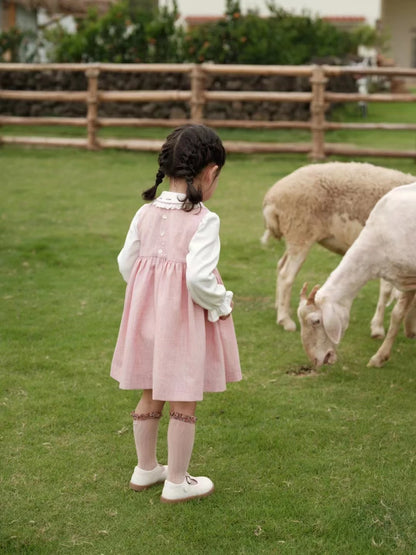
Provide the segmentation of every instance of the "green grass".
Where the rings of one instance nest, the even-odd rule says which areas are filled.
[[[223,140],[235,140],[267,142],[272,141],[281,142],[285,141],[290,142],[295,142],[297,141],[306,142],[310,141],[310,132],[303,130],[268,130],[220,129]],[[81,127],[61,126],[12,126],[8,125],[0,127],[0,134],[16,136],[66,137],[71,137],[82,138],[86,137],[86,129]],[[164,139],[170,129],[157,127],[132,128],[126,127],[108,127],[99,130],[98,133],[99,138],[149,139]]]
[[[190,469],[194,474],[207,473],[216,483],[216,493],[210,498],[175,507],[159,503],[160,485],[140,494],[130,491],[127,485],[136,460],[129,414],[137,402],[138,392],[121,392],[108,374],[122,309],[124,288],[115,260],[132,217],[140,203],[140,192],[154,181],[156,154],[109,151],[101,152],[4,147],[0,150],[1,314],[0,437],[2,469],[0,476],[0,552],[10,554],[218,554],[285,553],[330,555],[414,553],[416,548],[416,497],[414,401],[416,392],[415,344],[400,334],[395,344],[391,361],[382,369],[369,369],[365,365],[378,346],[369,336],[369,323],[376,303],[377,283],[367,284],[353,304],[350,326],[340,347],[338,364],[302,378],[297,371],[308,363],[297,334],[286,333],[275,324],[274,295],[276,261],[283,252],[283,244],[259,245],[263,229],[261,206],[265,191],[279,178],[307,162],[305,156],[229,155],[218,190],[208,206],[220,215],[222,247],[220,270],[227,286],[235,292],[234,319],[239,342],[244,379],[221,394],[209,394],[199,406],[196,444]],[[340,258],[316,246],[296,279],[295,293],[304,281],[322,283]],[[385,165],[416,173],[412,160],[383,160]],[[166,461],[166,413],[161,423],[159,447],[161,461]]]
[[[416,150],[416,131],[408,130],[393,131],[391,130],[365,130],[361,131],[339,130],[327,132],[326,137],[327,142],[348,143],[362,147],[368,146],[372,148],[402,150]],[[368,112],[366,117],[362,119],[357,105],[352,103],[345,104],[334,110],[330,119],[333,121],[348,122],[371,123],[397,123],[401,124],[414,123],[416,120],[416,103],[368,103]]]

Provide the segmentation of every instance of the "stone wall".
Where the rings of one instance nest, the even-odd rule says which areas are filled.
[[[204,116],[209,119],[226,119],[267,121],[280,120],[308,120],[310,116],[309,103],[237,102],[211,102],[205,106]],[[87,78],[83,72],[45,71],[14,72],[0,71],[0,89],[47,91],[81,91],[87,89]],[[99,75],[99,90],[190,90],[190,75],[173,73],[116,73],[106,72]],[[247,76],[229,75],[211,76],[207,77],[206,90],[222,91],[310,91],[309,78],[278,76]],[[99,105],[99,117],[120,117],[178,119],[190,117],[190,105],[185,102],[167,102],[125,103],[107,103]],[[27,117],[51,116],[72,117],[82,117],[86,115],[86,105],[82,103],[0,100],[0,114]],[[326,90],[349,92],[356,91],[355,79],[349,75],[329,79]]]

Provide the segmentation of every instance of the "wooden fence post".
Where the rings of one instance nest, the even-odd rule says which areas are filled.
[[[327,80],[323,68],[320,66],[313,66],[312,75],[310,80],[312,87],[312,99],[310,107],[311,115],[312,150],[310,156],[313,161],[323,160],[325,157],[325,96],[325,87]]]
[[[195,63],[191,71],[191,118],[192,122],[197,123],[202,121],[204,116],[203,111],[205,101],[204,97],[205,85],[205,73],[201,65]]]
[[[87,148],[90,150],[97,150],[98,148],[96,133],[97,129],[98,103],[98,77],[100,72],[98,68],[90,68],[86,70],[86,76],[88,80],[87,118]]]

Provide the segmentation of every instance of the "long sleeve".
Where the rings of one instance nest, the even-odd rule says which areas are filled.
[[[214,272],[218,264],[220,252],[220,247],[219,230],[220,224],[219,217],[210,211],[201,222],[189,245],[189,250],[186,260],[187,265],[186,276],[187,287],[194,302],[208,310],[208,320],[212,322],[216,321],[222,316],[230,314],[232,310],[231,304],[233,295],[232,291],[227,291],[223,285],[219,283]]]
[[[140,248],[140,241],[138,235],[138,223],[143,212],[143,211],[149,205],[143,205],[136,213],[132,221],[126,237],[124,245],[117,258],[120,273],[121,273],[125,281],[127,282],[135,262],[139,256]]]

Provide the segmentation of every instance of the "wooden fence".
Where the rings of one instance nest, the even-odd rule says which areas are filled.
[[[97,133],[100,128],[120,126],[133,127],[175,127],[191,121],[204,123],[213,127],[280,129],[305,129],[311,132],[311,141],[307,143],[285,143],[224,141],[228,152],[306,153],[314,160],[322,160],[328,155],[399,157],[416,157],[416,150],[392,150],[368,148],[358,148],[352,145],[325,142],[325,131],[340,129],[416,130],[416,123],[401,124],[387,123],[334,123],[326,120],[326,108],[330,103],[351,102],[416,102],[416,94],[403,94],[384,93],[370,94],[330,92],[326,90],[327,78],[344,74],[376,76],[382,76],[392,79],[410,77],[416,80],[416,69],[404,68],[358,68],[354,66],[334,66],[322,65],[300,66],[285,66],[194,64],[9,64],[0,64],[0,71],[36,71],[85,72],[88,84],[87,91],[56,91],[0,90],[0,99],[35,101],[78,102],[87,104],[87,117],[28,117],[0,116],[0,125],[12,125],[27,126],[35,125],[76,126],[86,128],[86,138],[67,138],[0,135],[0,143],[45,146],[72,146],[90,149],[113,148],[159,151],[163,140],[100,138]],[[258,121],[205,119],[204,106],[210,102],[232,102],[236,101],[310,103],[310,121]],[[229,91],[212,91],[205,88],[206,76],[220,74],[269,76],[273,75],[305,77],[310,80],[311,92]],[[190,90],[107,91],[99,90],[98,79],[100,72],[128,72],[185,73],[190,75]],[[187,102],[190,106],[190,119],[112,118],[99,117],[98,104],[109,102],[173,102]]]

